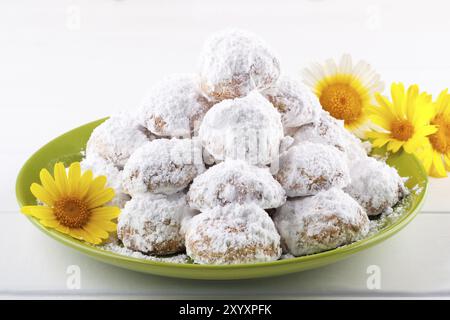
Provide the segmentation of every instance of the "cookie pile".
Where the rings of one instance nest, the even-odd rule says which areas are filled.
[[[117,195],[112,204],[123,208],[119,217],[117,234],[124,247],[147,254],[162,256],[184,252],[198,264],[229,264],[263,262],[279,259],[283,251],[296,256],[311,254],[345,245],[365,237],[369,230],[369,216],[378,215],[395,205],[407,192],[402,179],[395,170],[384,163],[369,157],[364,144],[344,128],[343,124],[324,111],[315,95],[295,79],[280,74],[279,60],[265,42],[255,35],[242,30],[225,30],[214,35],[207,40],[201,53],[198,73],[171,75],[157,84],[136,111],[115,115],[94,130],[88,143],[82,166],[98,175],[107,175],[109,186],[115,189]]]

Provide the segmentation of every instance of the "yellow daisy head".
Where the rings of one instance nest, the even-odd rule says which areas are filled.
[[[380,77],[371,67],[367,62],[360,61],[354,65],[350,55],[343,55],[339,63],[331,59],[327,60],[324,65],[314,64],[311,68],[303,70],[304,81],[314,92],[318,97],[323,109],[327,111],[334,117],[344,121],[345,127],[363,139],[368,126],[368,118],[367,109],[371,104],[375,93],[383,90],[384,84],[380,81]]]
[[[420,149],[424,147],[428,142],[427,136],[436,132],[436,127],[430,123],[433,113],[431,96],[424,92],[420,94],[418,85],[411,85],[406,91],[402,83],[393,83],[391,87],[391,100],[379,94],[374,95],[378,104],[368,108],[369,117],[374,124],[379,126],[378,130],[367,133],[367,137],[373,139],[373,147],[381,147],[387,144],[387,150],[395,153],[401,149],[408,153],[415,153]]]
[[[46,169],[42,169],[40,173],[41,184],[33,183],[30,188],[32,193],[43,205],[25,206],[21,209],[22,213],[32,216],[38,219],[42,225],[54,229],[78,239],[94,244],[98,244],[109,237],[109,232],[116,231],[116,223],[112,221],[117,218],[120,212],[120,208],[105,205],[115,197],[114,190],[106,187],[107,179],[103,176],[94,177],[90,170],[81,173],[80,163],[76,162],[71,164],[68,172],[61,162],[54,165],[54,177]]]
[[[430,123],[436,126],[437,130],[436,132],[428,136],[428,143],[418,150],[417,155],[422,162],[429,175],[435,177],[447,177],[447,171],[450,171],[450,96],[447,89],[440,93],[437,99],[432,105],[433,114]]]

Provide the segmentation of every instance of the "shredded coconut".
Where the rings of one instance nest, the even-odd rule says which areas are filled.
[[[172,137],[191,137],[196,130],[204,115],[212,104],[200,91],[198,81],[195,75],[191,74],[177,74],[168,77],[153,87],[143,103],[138,114],[144,126],[153,133],[159,136]]]
[[[107,179],[107,186],[115,190],[115,198],[108,204],[114,206],[118,206],[119,208],[123,208],[126,202],[130,200],[130,196],[126,194],[123,190],[122,185],[122,171],[116,168],[113,163],[106,160],[95,153],[91,153],[88,157],[84,158],[80,163],[80,165],[83,171],[87,170],[91,170],[94,176],[105,176]]]
[[[205,168],[202,157],[202,149],[198,140],[171,138],[173,139],[160,139],[149,142],[137,150],[133,154],[125,166],[123,174],[123,186],[125,191],[132,196],[142,193],[151,192],[155,193],[172,194],[177,192],[186,188],[195,177],[205,171]]]
[[[133,116],[126,114],[120,114],[111,117],[95,129],[92,133],[86,148],[86,156],[89,157],[93,154],[96,154],[111,162],[120,169],[122,169],[128,159],[135,150],[147,142],[155,138],[143,127],[139,125]]]
[[[352,163],[367,156],[366,145],[363,145],[359,139],[345,129],[343,121],[335,119],[327,112],[323,111],[318,122],[314,124],[309,124],[301,127],[295,132],[294,137],[295,143],[298,143],[306,141],[324,144],[333,146],[345,153],[348,159],[351,168]]]
[[[184,250],[184,237],[181,231],[182,225],[186,219],[190,219],[194,213],[187,205],[184,193],[180,193],[169,196],[155,195],[147,193],[132,198],[126,205],[119,217],[118,222],[118,237],[127,248],[145,253],[164,255],[176,253],[180,252]]]
[[[108,251],[124,256],[140,259],[153,261],[160,262],[180,264],[185,264],[189,263],[189,257],[185,254],[178,254],[170,256],[155,256],[144,254],[138,251],[131,250],[116,242],[111,242],[106,244],[98,247],[104,250]]]
[[[290,197],[313,195],[320,191],[328,189],[332,187],[345,187],[350,181],[350,175],[345,156],[342,152],[333,147],[316,143],[304,142],[292,147],[280,157],[279,169],[275,176],[285,190],[287,195]]]
[[[296,256],[311,254],[335,248],[364,238],[369,233],[369,220],[363,208],[353,199],[341,190],[336,188],[333,188],[326,191],[322,191],[315,196],[288,200],[285,205],[280,208],[274,216],[274,222],[281,236],[283,245],[290,253]]]
[[[224,206],[231,203],[243,204],[252,202],[264,209],[280,207],[285,201],[285,192],[278,182],[274,179],[267,168],[260,168],[252,166],[241,160],[227,160],[217,165],[212,167],[203,174],[196,177],[190,187],[188,194],[188,201],[191,207],[195,209],[202,210],[210,209],[216,206]]]
[[[358,201],[366,210],[368,215],[378,215],[390,207],[394,206],[408,191],[405,186],[403,180],[399,175],[395,168],[390,167],[385,163],[369,157],[360,160],[353,165],[351,172],[351,184],[345,188],[345,191]]]
[[[271,219],[266,212],[255,204],[252,203],[244,205],[233,204],[223,207],[219,206],[199,214],[192,218],[187,229],[186,238],[186,247],[187,253],[196,263],[203,264],[232,264],[262,262],[277,260],[281,256],[280,238]]]
[[[217,160],[224,160],[228,158],[245,160],[251,164],[260,165],[265,165],[271,163],[279,154],[280,143],[283,137],[283,130],[280,115],[268,100],[267,100],[259,93],[255,91],[243,98],[238,98],[231,100],[225,100],[215,105],[207,112],[199,129],[199,137],[207,151]]]
[[[273,87],[268,89],[263,92],[264,96],[278,109],[282,116],[282,122],[285,128],[299,127],[306,124],[312,123],[316,123],[322,110],[319,100],[310,89],[298,81],[286,76],[282,76]]]
[[[202,83],[202,87],[205,92],[217,100],[229,99],[244,96],[254,89],[264,89],[269,87],[276,81],[279,76],[280,70],[279,61],[271,50],[264,41],[254,34],[245,31],[233,29],[229,29],[216,33],[206,41],[201,54],[200,63],[200,71]]]

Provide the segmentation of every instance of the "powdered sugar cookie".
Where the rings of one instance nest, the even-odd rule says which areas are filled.
[[[232,203],[243,204],[252,202],[264,209],[280,207],[285,201],[285,192],[281,186],[272,176],[267,168],[260,168],[252,166],[241,160],[227,160],[219,164],[210,168],[204,173],[196,177],[190,187],[187,198],[191,207],[203,211],[218,206],[224,206]]]
[[[358,160],[367,156],[367,151],[361,141],[355,136],[346,130],[342,121],[336,119],[330,116],[328,112],[322,112],[317,123],[305,125],[299,128],[294,135],[295,143],[298,143],[306,141],[329,145],[333,146],[345,153],[350,164]]]
[[[352,198],[341,190],[336,188],[333,188],[329,190],[320,192],[315,196],[288,200],[285,205],[278,209],[274,217],[275,224],[281,236],[284,249],[296,256],[307,255],[335,248],[361,239],[366,236],[369,230],[369,220],[363,208]]]
[[[132,196],[138,194],[147,192],[167,194],[173,194],[187,187],[190,182],[199,174],[203,172],[205,168],[202,158],[202,149],[198,140],[171,138],[173,139],[158,139],[147,143],[133,153],[125,166],[123,174],[123,186],[125,191]]]
[[[366,209],[367,214],[371,216],[380,214],[389,208],[394,206],[398,201],[408,194],[408,191],[404,184],[403,180],[399,175],[396,169],[389,166],[385,163],[370,157],[367,157],[355,163],[351,171],[351,184],[346,187],[345,191],[351,195],[355,199]]]
[[[155,137],[145,129],[145,128],[139,125],[134,117],[124,114],[119,114],[110,118],[96,128],[93,131],[86,147],[86,156],[89,157],[94,153],[111,162],[120,169],[122,169],[131,154],[138,148]]]
[[[186,249],[187,253],[196,263],[203,264],[231,264],[264,262],[277,260],[281,256],[280,237],[276,230],[273,222],[265,211],[253,203],[243,205],[233,204],[223,207],[219,206],[194,216],[189,223],[186,234]]]
[[[201,84],[204,92],[218,101],[245,96],[252,90],[257,89],[261,90],[269,87],[276,81],[279,76],[280,70],[279,61],[264,41],[255,35],[246,31],[234,30],[226,30],[216,33],[206,41],[201,54],[200,63]]]
[[[268,100],[259,93],[255,91],[243,98],[238,98],[231,100],[225,100],[213,106],[207,113],[204,118],[199,130],[199,137],[206,150],[217,160],[224,160],[228,158],[245,160],[251,164],[260,165],[266,165],[278,157],[280,147],[280,143],[283,137],[283,130],[280,115]]]
[[[282,76],[275,84],[275,85],[263,91],[263,95],[274,105],[281,114],[282,121],[284,128],[288,128],[299,127],[306,124],[315,123],[318,119],[322,109],[318,99],[311,90],[300,82],[286,76]]]
[[[192,210],[188,208],[184,194],[179,193],[169,196],[155,195],[148,193],[136,196],[126,204],[118,219],[118,237],[127,248],[149,254],[162,255],[167,255],[183,251],[184,247],[184,236],[181,230],[184,221],[191,218],[193,214]]]
[[[284,153],[280,157],[279,169],[275,176],[285,190],[287,195],[291,197],[314,195],[320,191],[329,189],[333,187],[345,187],[350,181],[350,175],[345,156],[342,152],[333,147],[325,145],[307,142],[303,142],[290,148]]]
[[[194,74],[177,74],[168,77],[153,87],[149,94],[144,101],[138,114],[142,125],[155,134],[159,136],[172,137],[191,137],[196,130],[204,115],[212,104],[199,90],[198,80]]]
[[[115,197],[110,203],[110,205],[120,207],[118,208],[123,208],[127,201],[128,201],[132,198],[124,192],[122,185],[122,171],[118,169],[113,163],[108,161],[96,154],[92,153],[81,161],[80,164],[83,171],[87,170],[91,170],[94,176],[105,176],[107,179],[107,186],[114,189],[115,193]]]

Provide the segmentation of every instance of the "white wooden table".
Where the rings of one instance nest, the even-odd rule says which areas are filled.
[[[300,1],[224,1],[213,3],[209,1],[82,1],[5,1],[0,2],[0,136],[1,140],[0,193],[0,298],[54,297],[113,298],[132,297],[136,298],[259,297],[269,298],[336,297],[450,297],[450,179],[432,180],[429,195],[422,212],[408,227],[386,242],[343,261],[320,269],[272,279],[223,282],[211,282],[170,279],[131,272],[97,262],[55,242],[38,231],[19,214],[14,193],[15,178],[21,166],[30,154],[50,139],[72,128],[122,109],[135,107],[149,86],[168,73],[195,71],[197,54],[204,38],[213,31],[229,26],[243,27],[258,32],[278,51],[284,72],[294,75],[311,61],[334,57],[346,52],[369,61],[381,72],[386,82],[401,81],[420,84],[422,88],[434,94],[449,85],[450,61],[448,1],[340,1],[322,0]],[[71,266],[78,266],[81,273],[80,289],[73,288],[70,282]],[[370,274],[371,267],[380,274],[380,288],[372,288]]]

